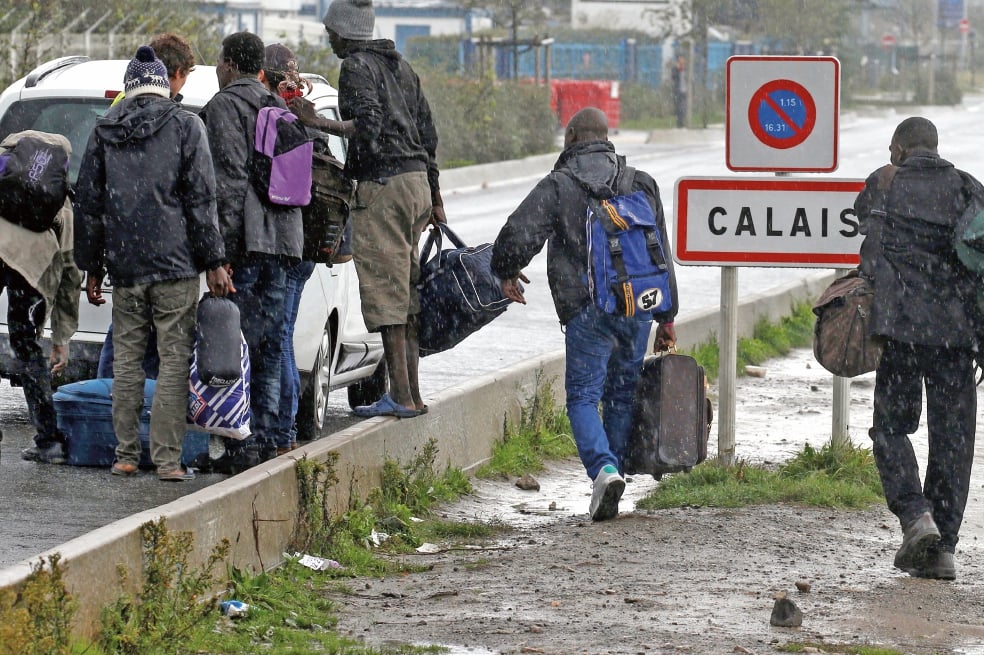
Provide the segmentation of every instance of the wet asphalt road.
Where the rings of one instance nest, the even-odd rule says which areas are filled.
[[[32,445],[35,432],[28,419],[22,389],[11,387],[6,379],[0,382],[0,414],[2,418],[3,440],[0,444],[0,568],[9,566],[123,517],[164,504],[226,478],[220,474],[200,475],[192,482],[162,483],[148,470],[133,478],[121,478],[111,475],[107,468],[44,465],[21,460],[21,450]],[[348,415],[344,391],[333,393],[331,415],[327,428],[330,433],[353,424],[357,419]],[[221,443],[213,437],[210,448],[216,456],[222,452]]]

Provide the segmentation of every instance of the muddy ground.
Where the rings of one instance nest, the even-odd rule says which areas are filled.
[[[891,567],[900,536],[898,522],[882,505],[862,512],[779,505],[739,509],[687,508],[647,513],[634,511],[634,502],[657,484],[648,476],[637,476],[629,483],[617,520],[594,524],[587,517],[590,486],[578,461],[564,461],[539,474],[540,491],[519,491],[511,481],[476,481],[476,494],[440,511],[449,518],[492,521],[513,527],[499,540],[480,549],[450,549],[406,558],[431,568],[423,573],[353,581],[351,594],[338,594],[341,632],[373,644],[408,642],[447,645],[453,653],[637,654],[678,653],[776,653],[785,644],[877,644],[915,655],[984,653],[982,466],[978,461],[957,557],[959,575],[954,583],[915,579]],[[819,448],[830,436],[831,377],[815,365],[809,350],[796,350],[789,358],[768,363],[765,378],[738,378],[737,457],[753,461],[781,461],[808,442]],[[863,445],[870,422],[873,375],[858,378],[852,386],[852,440]],[[776,594],[787,593],[803,613],[801,628],[781,628],[769,625]],[[925,459],[925,428],[913,438],[922,463]],[[716,427],[709,447],[716,453]]]

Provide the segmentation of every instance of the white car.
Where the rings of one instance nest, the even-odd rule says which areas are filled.
[[[324,421],[329,391],[347,386],[350,406],[374,402],[385,390],[386,378],[380,334],[368,332],[364,323],[354,265],[350,262],[330,267],[319,263],[303,292],[295,330],[294,351],[304,387],[297,418],[300,438],[307,440],[317,438]],[[128,60],[92,60],[83,56],[68,56],[44,63],[0,93],[0,139],[26,128],[63,134],[71,141],[73,152],[70,164],[70,179],[75,183],[90,131],[121,89]],[[96,308],[87,302],[81,289],[80,324],[71,344],[69,371],[57,383],[94,378],[101,348],[111,316],[111,289],[103,286],[107,304]],[[196,112],[219,90],[214,66],[196,65],[181,92],[183,107]],[[0,296],[0,375],[18,384],[19,364],[8,342],[6,293]],[[308,97],[324,117],[337,118],[337,91],[321,76],[305,75],[314,87]],[[343,159],[346,144],[333,136],[332,152]]]

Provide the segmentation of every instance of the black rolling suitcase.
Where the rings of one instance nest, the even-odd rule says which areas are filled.
[[[635,395],[632,426],[624,466],[626,474],[649,474],[658,480],[666,473],[685,472],[706,459],[712,412],[711,402],[707,397],[704,371],[691,356],[677,354],[665,354],[646,358]]]

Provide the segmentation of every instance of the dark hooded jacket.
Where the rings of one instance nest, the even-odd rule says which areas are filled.
[[[878,189],[878,170],[871,174],[855,202],[855,210],[866,238],[860,267],[874,279],[871,333],[905,343],[968,349],[974,344],[975,334],[972,306],[976,291],[976,277],[961,264],[953,246],[954,230],[972,195],[984,193],[979,182],[934,153],[920,150],[906,159],[898,169],[885,196],[883,218],[879,218],[881,193]]]
[[[586,220],[588,204],[588,189],[596,198],[607,199],[613,197],[618,179],[625,167],[625,158],[615,153],[613,145],[608,140],[573,144],[562,152],[551,173],[542,179],[510,216],[496,239],[493,249],[492,271],[502,279],[515,278],[547,242],[548,248],[548,279],[556,311],[561,324],[569,323],[591,300],[587,283],[588,259]],[[672,305],[669,311],[653,316],[659,323],[672,321],[678,310],[677,288],[663,210],[657,185],[647,173],[636,170],[632,190],[643,190],[648,197],[658,224],[670,273]]]
[[[390,40],[381,39],[367,42],[351,41],[341,65],[339,80],[339,109],[342,120],[354,120],[356,127],[355,134],[350,138],[346,162],[346,173],[353,180],[374,180],[414,171],[426,171],[432,194],[439,189],[436,155],[438,140],[429,105],[421,89],[418,77]]]
[[[224,240],[227,255],[234,265],[251,253],[299,259],[302,253],[303,239],[303,227],[300,208],[280,206],[261,200],[249,178],[248,162],[255,143],[256,118],[261,108],[273,104],[285,108],[283,100],[271,92],[256,78],[244,77],[233,81],[213,96],[200,113],[205,122],[214,165],[220,231]]]
[[[114,111],[99,119],[88,141],[76,187],[75,242],[74,257],[80,269],[99,276],[107,269],[114,285],[124,286],[194,277],[225,262],[225,254],[217,223],[214,173],[203,121],[171,100],[153,95],[143,95],[125,100]]]

